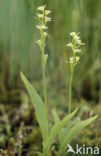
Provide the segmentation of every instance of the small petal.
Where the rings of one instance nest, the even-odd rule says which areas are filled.
[[[70,63],[73,63],[74,62],[73,57],[70,57]]]
[[[42,6],[41,6],[37,8],[37,10],[42,11],[44,11],[46,7],[46,5]]]
[[[82,51],[79,49],[74,49],[74,53],[80,53]]]
[[[47,33],[45,32],[42,33],[44,34],[42,35],[47,36]]]
[[[48,28],[44,25],[39,25],[35,27],[40,30],[44,29],[43,30],[47,29]]]
[[[72,47],[73,47],[73,44],[71,43],[70,43],[65,46]]]
[[[48,28],[48,26],[47,28],[44,24],[43,26],[42,24],[41,29],[45,29],[44,30]]]
[[[39,13],[35,14],[39,17],[37,18],[43,18],[44,15],[42,14],[37,14]]]
[[[41,48],[42,42],[42,40],[37,40],[36,42]]]
[[[51,11],[49,10],[45,10],[45,14],[47,15],[51,13]]]
[[[76,35],[76,32],[71,32],[70,34],[72,37]]]
[[[72,37],[75,39],[73,40],[79,41],[81,40],[79,40],[80,38],[80,37],[76,35]]]
[[[48,22],[52,21],[51,20],[51,18],[45,17],[45,21]]]

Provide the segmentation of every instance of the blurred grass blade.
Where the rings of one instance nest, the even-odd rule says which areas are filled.
[[[53,127],[50,132],[49,136],[44,146],[44,152],[45,156],[47,156],[49,151],[49,149],[51,145],[53,140],[59,132],[64,125],[75,115],[78,110],[78,109],[78,108],[74,110],[76,111],[74,111],[70,114],[65,117],[62,121],[58,121],[60,122],[58,123],[54,126]]]
[[[67,144],[71,142],[71,140],[75,137],[77,133],[88,125],[92,122],[97,118],[97,115],[93,117],[83,121],[81,121],[78,123],[73,127],[72,127],[67,136],[66,135],[63,141],[62,139],[62,145],[60,151],[65,152],[66,148],[67,148]]]
[[[44,104],[42,100],[39,95],[38,95],[36,91],[28,81],[24,75],[25,74],[21,73],[21,77],[28,91],[34,106],[37,119],[41,129],[42,135],[44,140],[46,140],[46,139],[48,135],[48,122],[47,118]]]

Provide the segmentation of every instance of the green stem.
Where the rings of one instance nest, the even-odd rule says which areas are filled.
[[[45,106],[46,114],[48,117],[48,113],[47,102],[47,95],[46,82],[45,69],[44,55],[44,50],[42,53],[42,70],[43,84],[43,88],[44,96],[44,100]]]
[[[42,72],[43,84],[43,88],[44,98],[45,108],[46,118],[48,119],[48,113],[47,100],[47,96],[46,83],[45,69],[44,55],[44,50],[42,50]],[[44,142],[44,144],[46,140],[48,135],[48,121],[47,122],[47,132],[45,132],[45,139],[43,140]]]
[[[74,64],[72,62],[71,67],[71,73],[70,77],[69,90],[69,107],[68,112],[70,115],[71,111],[71,105],[72,93],[72,86],[73,76],[74,68]]]

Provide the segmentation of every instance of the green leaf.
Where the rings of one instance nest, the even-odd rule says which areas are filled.
[[[56,124],[55,125],[51,130],[48,138],[47,139],[46,143],[44,145],[44,155],[47,156],[49,151],[50,146],[51,146],[53,140],[59,132],[64,125],[75,115],[78,109],[79,108],[75,109],[75,111],[74,111],[70,114],[65,117],[62,121],[58,121],[60,122]]]
[[[52,109],[52,113],[55,123],[56,124],[60,122],[59,116],[58,115],[55,109]],[[59,140],[60,144],[61,142],[61,141],[64,135],[64,130],[62,128],[59,132],[58,136]]]
[[[58,115],[55,109],[52,109],[52,113],[55,123],[56,124],[60,122],[59,116]]]
[[[48,122],[47,118],[44,104],[42,100],[39,95],[38,95],[36,91],[29,82],[26,78],[23,73],[21,73],[21,77],[28,91],[34,106],[37,119],[40,126],[43,138],[43,140],[47,140],[46,139],[48,136]]]
[[[81,121],[71,128],[71,129],[67,135],[67,137],[66,135],[63,141],[62,139],[62,145],[60,151],[65,152],[66,148],[67,148],[67,144],[71,142],[72,139],[76,136],[78,132],[84,128],[92,122],[97,118],[97,115],[93,117],[83,121]]]

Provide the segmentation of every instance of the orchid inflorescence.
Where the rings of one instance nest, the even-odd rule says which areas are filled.
[[[72,38],[72,43],[67,44],[68,47],[70,47],[73,53],[73,55],[74,56],[70,57],[70,61],[69,62],[65,61],[68,63],[72,64],[73,66],[79,63],[80,59],[80,58],[77,54],[81,52],[81,51],[80,47],[85,44],[81,42],[83,41],[80,40],[79,33],[73,32],[71,32],[70,35]]]
[[[48,29],[47,24],[47,23],[51,21],[51,20],[52,19],[47,16],[52,12],[48,10],[46,10],[46,5],[43,6],[41,6],[37,8],[38,13],[36,14],[39,22],[40,23],[36,26],[38,30],[39,28],[40,31],[41,39],[35,42],[39,45],[39,46],[42,52],[43,51],[44,51],[45,46],[45,42],[47,35],[48,35],[46,30]]]

